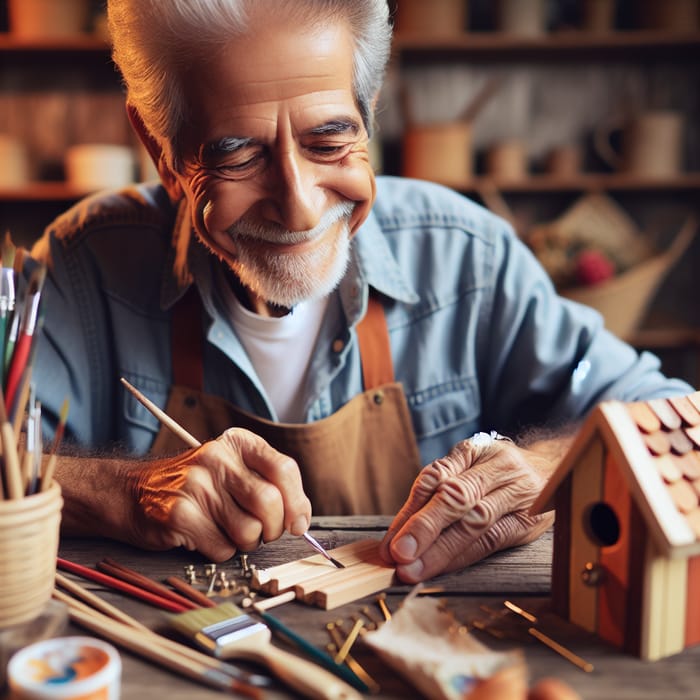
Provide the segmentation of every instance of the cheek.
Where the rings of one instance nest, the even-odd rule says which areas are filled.
[[[367,217],[373,204],[376,193],[376,185],[374,172],[367,158],[353,155],[344,161],[337,174],[337,180],[334,184],[334,189],[345,198],[355,202],[356,206],[351,219],[350,226],[351,233],[353,233]]]
[[[249,205],[249,199],[246,195],[244,189],[240,192],[229,183],[208,182],[190,190],[192,210],[195,218],[195,224],[200,234],[210,238],[216,239],[234,223],[243,216]]]

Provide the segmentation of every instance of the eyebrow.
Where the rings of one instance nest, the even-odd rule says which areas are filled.
[[[205,160],[225,154],[233,153],[253,144],[256,143],[255,139],[248,137],[225,137],[203,144],[200,150],[200,159]]]
[[[311,129],[306,132],[309,135],[331,135],[347,133],[357,134],[359,131],[359,123],[352,119],[337,119],[335,120],[331,120]]]

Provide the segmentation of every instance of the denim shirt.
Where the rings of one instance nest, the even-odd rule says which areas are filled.
[[[580,419],[599,401],[614,398],[628,401],[691,392],[690,386],[662,376],[656,356],[638,353],[605,330],[599,313],[557,296],[547,275],[506,222],[459,194],[435,184],[400,178],[378,177],[376,201],[370,216],[353,238],[350,265],[338,289],[333,294],[310,363],[306,386],[306,422],[315,421],[330,415],[364,389],[354,325],[364,316],[370,291],[379,294],[385,308],[396,380],[403,383],[423,463],[444,455],[456,443],[482,429],[515,435],[530,426],[559,425]],[[122,375],[161,407],[165,407],[171,380],[170,313],[190,282],[197,283],[203,302],[204,389],[264,418],[277,419],[251,362],[227,318],[216,285],[218,261],[193,236],[186,206],[176,211],[159,185],[140,185],[123,191],[97,194],[76,205],[53,223],[31,252],[50,266],[44,293],[44,328],[39,338],[34,377],[48,435],[52,434],[64,397],[71,402],[65,438],[88,448],[116,447],[138,455],[147,452],[159,428],[156,421],[118,382]]]

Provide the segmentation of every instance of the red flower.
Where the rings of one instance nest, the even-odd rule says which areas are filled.
[[[595,285],[609,279],[615,275],[615,266],[609,257],[605,255],[602,251],[594,249],[588,249],[580,252],[577,257],[575,263],[575,277],[578,283],[585,286]]]

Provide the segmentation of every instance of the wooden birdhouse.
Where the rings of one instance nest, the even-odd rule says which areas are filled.
[[[571,448],[533,506],[532,513],[556,508],[552,578],[552,603],[555,612],[619,648],[647,660],[663,658],[700,642],[700,391],[688,396],[631,403],[602,402],[588,417]]]

